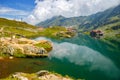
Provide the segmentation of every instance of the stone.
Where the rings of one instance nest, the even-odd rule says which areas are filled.
[[[36,73],[38,77],[39,76],[43,76],[48,74],[50,73],[46,70],[42,70]]]
[[[9,59],[13,59],[15,57],[11,56],[10,55]]]
[[[46,40],[44,40],[36,41],[25,38],[16,38],[16,39],[11,41],[10,38],[6,38],[8,37],[4,38],[4,40],[2,37],[0,47],[1,54],[7,55],[15,57],[45,57],[43,56],[47,57],[48,55],[48,51],[49,53],[52,49],[52,43]],[[12,59],[11,57],[10,59]]]
[[[12,77],[17,79],[18,80],[28,80],[28,78],[21,75],[25,73],[17,72],[16,73],[12,75]]]

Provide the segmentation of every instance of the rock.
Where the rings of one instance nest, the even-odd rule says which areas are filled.
[[[36,73],[38,75],[36,76],[41,76],[48,75],[50,73],[46,70],[41,70],[43,71],[40,71]]]
[[[6,53],[10,55],[13,55],[14,49],[10,44],[6,44],[6,45],[1,46],[1,52]]]
[[[16,38],[11,41],[10,38],[2,38],[0,42],[1,44],[0,43],[0,48],[1,54],[12,56],[17,57],[27,57],[27,56],[31,57],[35,57],[48,56],[48,51],[49,53],[52,49],[52,43],[46,40],[37,41],[31,40],[24,38]]]
[[[43,48],[48,52],[50,52],[51,51],[53,47],[52,48],[53,44],[49,41],[45,40],[41,40],[39,41],[35,44],[33,45],[39,47],[39,48]]]
[[[64,77],[59,74],[55,73],[52,73],[48,71],[44,70],[40,71],[36,73],[39,80],[74,80],[72,78]]]
[[[1,57],[0,56],[0,60],[3,60],[5,58]]]
[[[39,54],[46,54],[47,52],[44,48],[40,48],[38,52],[36,53]]]
[[[56,36],[64,38],[70,38],[74,36],[75,36],[75,32],[67,31],[59,31],[61,32],[57,32],[56,35]]]
[[[15,57],[11,56],[10,55],[9,59],[13,59]]]
[[[11,78],[14,78],[18,80],[30,80],[28,78],[23,76],[24,75],[21,75],[25,73],[17,72],[11,76],[13,77]]]
[[[39,72],[30,74],[28,73],[17,72],[13,74],[9,77],[5,79],[2,80],[9,80],[7,79],[12,80],[74,80],[72,78],[68,77],[64,77],[59,74],[55,73],[52,73],[48,71],[44,70],[40,71]]]

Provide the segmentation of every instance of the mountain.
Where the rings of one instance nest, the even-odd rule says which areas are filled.
[[[101,12],[88,16],[86,20],[81,24],[80,23],[79,28],[83,28],[87,29],[91,28],[95,29],[102,26],[113,23],[120,22],[120,5],[117,6],[113,8],[111,8],[105,11]]]
[[[102,12],[99,12],[95,14],[93,14],[89,16],[84,16],[76,17],[66,18],[62,16],[54,17],[45,21],[41,22],[38,24],[36,25],[39,26],[47,27],[50,26],[57,26],[55,25],[64,26],[78,26],[80,30],[81,29],[86,30],[86,29],[88,30],[95,29],[101,26],[105,26],[104,25],[113,23],[120,22],[120,5],[117,6],[109,9],[108,9]]]
[[[45,27],[52,26],[67,26],[76,25],[80,25],[81,22],[85,19],[86,19],[86,16],[82,16],[78,17],[67,18],[62,16],[56,16],[52,18],[45,21],[41,22],[35,25],[37,26],[41,26]]]

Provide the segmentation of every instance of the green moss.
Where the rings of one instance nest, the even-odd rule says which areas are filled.
[[[6,54],[5,54],[1,52],[0,52],[0,56],[3,57],[8,57],[10,55]]]
[[[11,75],[6,78],[2,79],[0,79],[1,80],[19,80],[17,78],[13,78]]]
[[[114,35],[118,38],[120,38],[120,34],[118,34]]]
[[[23,53],[22,50],[18,49],[17,48],[14,52],[13,56],[18,57],[26,57],[26,54]]]
[[[51,38],[58,38],[56,35],[57,32],[62,31],[66,31],[65,27],[57,26],[56,26],[49,28],[45,28],[44,31],[38,33],[42,36],[45,36]]]
[[[41,48],[42,47],[49,52],[50,50],[51,52],[52,46],[49,42],[44,42],[46,43],[40,43],[33,45],[38,47]]]

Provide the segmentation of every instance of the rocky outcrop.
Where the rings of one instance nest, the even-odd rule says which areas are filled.
[[[74,80],[72,78],[68,77],[64,77],[59,74],[55,73],[52,73],[48,71],[44,70],[40,71],[36,73],[29,74],[27,73],[17,72],[8,77],[9,78],[3,79],[5,80],[9,80],[7,79],[12,80]]]
[[[0,55],[5,55],[17,57],[39,57],[48,56],[48,54],[52,49],[52,43],[46,40],[36,41],[24,38],[13,38],[15,39],[7,38],[0,38],[0,52],[1,50]]]
[[[74,36],[75,36],[76,33],[75,32],[67,31],[59,31],[61,32],[57,32],[56,35],[57,37],[66,38],[70,38]]]

